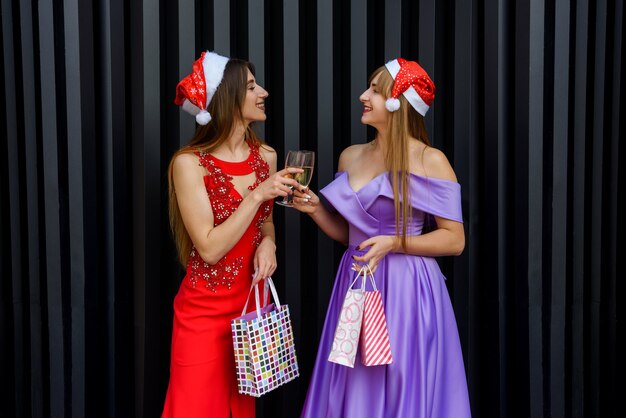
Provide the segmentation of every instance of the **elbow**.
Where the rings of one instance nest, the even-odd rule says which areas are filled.
[[[465,246],[465,241],[464,237],[459,238],[461,239],[456,240],[453,246],[452,251],[452,255],[457,256],[461,255],[463,253]]]
[[[204,249],[195,248],[203,261],[210,265],[214,265],[218,263],[221,258],[218,254],[216,254],[208,249],[204,248]]]

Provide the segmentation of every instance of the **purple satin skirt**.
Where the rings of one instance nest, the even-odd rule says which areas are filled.
[[[455,318],[443,276],[434,258],[389,254],[379,265],[375,278],[384,302],[393,358],[393,364],[386,366],[362,366],[358,351],[354,369],[327,361],[346,290],[356,273],[351,270],[351,255],[357,253],[352,246],[346,252],[340,265],[322,334],[315,366],[302,415],[307,418],[398,417],[425,418],[463,418],[471,416],[463,360]]]

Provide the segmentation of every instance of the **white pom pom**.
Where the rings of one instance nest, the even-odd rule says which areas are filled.
[[[386,100],[385,106],[390,112],[394,112],[400,108],[400,101],[396,98],[390,98]]]
[[[210,122],[212,118],[209,112],[203,109],[196,115],[196,119],[197,123],[201,125],[205,125],[209,123]]]

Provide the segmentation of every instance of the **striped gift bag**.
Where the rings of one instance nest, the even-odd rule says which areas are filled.
[[[373,275],[370,269],[369,276],[374,291],[366,291],[365,296],[364,309],[361,334],[361,361],[365,366],[386,365],[391,364],[393,360],[391,350],[386,320],[381,293],[376,287]]]

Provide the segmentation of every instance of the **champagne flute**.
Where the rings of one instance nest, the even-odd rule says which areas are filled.
[[[300,168],[304,171],[301,173],[289,174],[288,176],[295,179],[298,183],[304,187],[308,187],[312,177],[314,164],[314,159],[315,155],[313,151],[289,151],[286,160],[286,167],[291,167]],[[291,194],[276,203],[288,207],[292,204],[293,194]]]
[[[303,150],[298,152],[300,156],[300,161],[303,172],[294,174],[294,178],[303,188],[307,188],[312,178],[315,158],[315,153],[312,151]]]
[[[300,157],[297,151],[288,151],[285,160],[285,167],[287,168],[292,167],[297,168],[301,168]],[[285,196],[282,200],[276,201],[276,205],[277,204],[284,206],[290,206],[291,198],[292,194]],[[293,174],[287,174],[283,177],[293,178]]]

